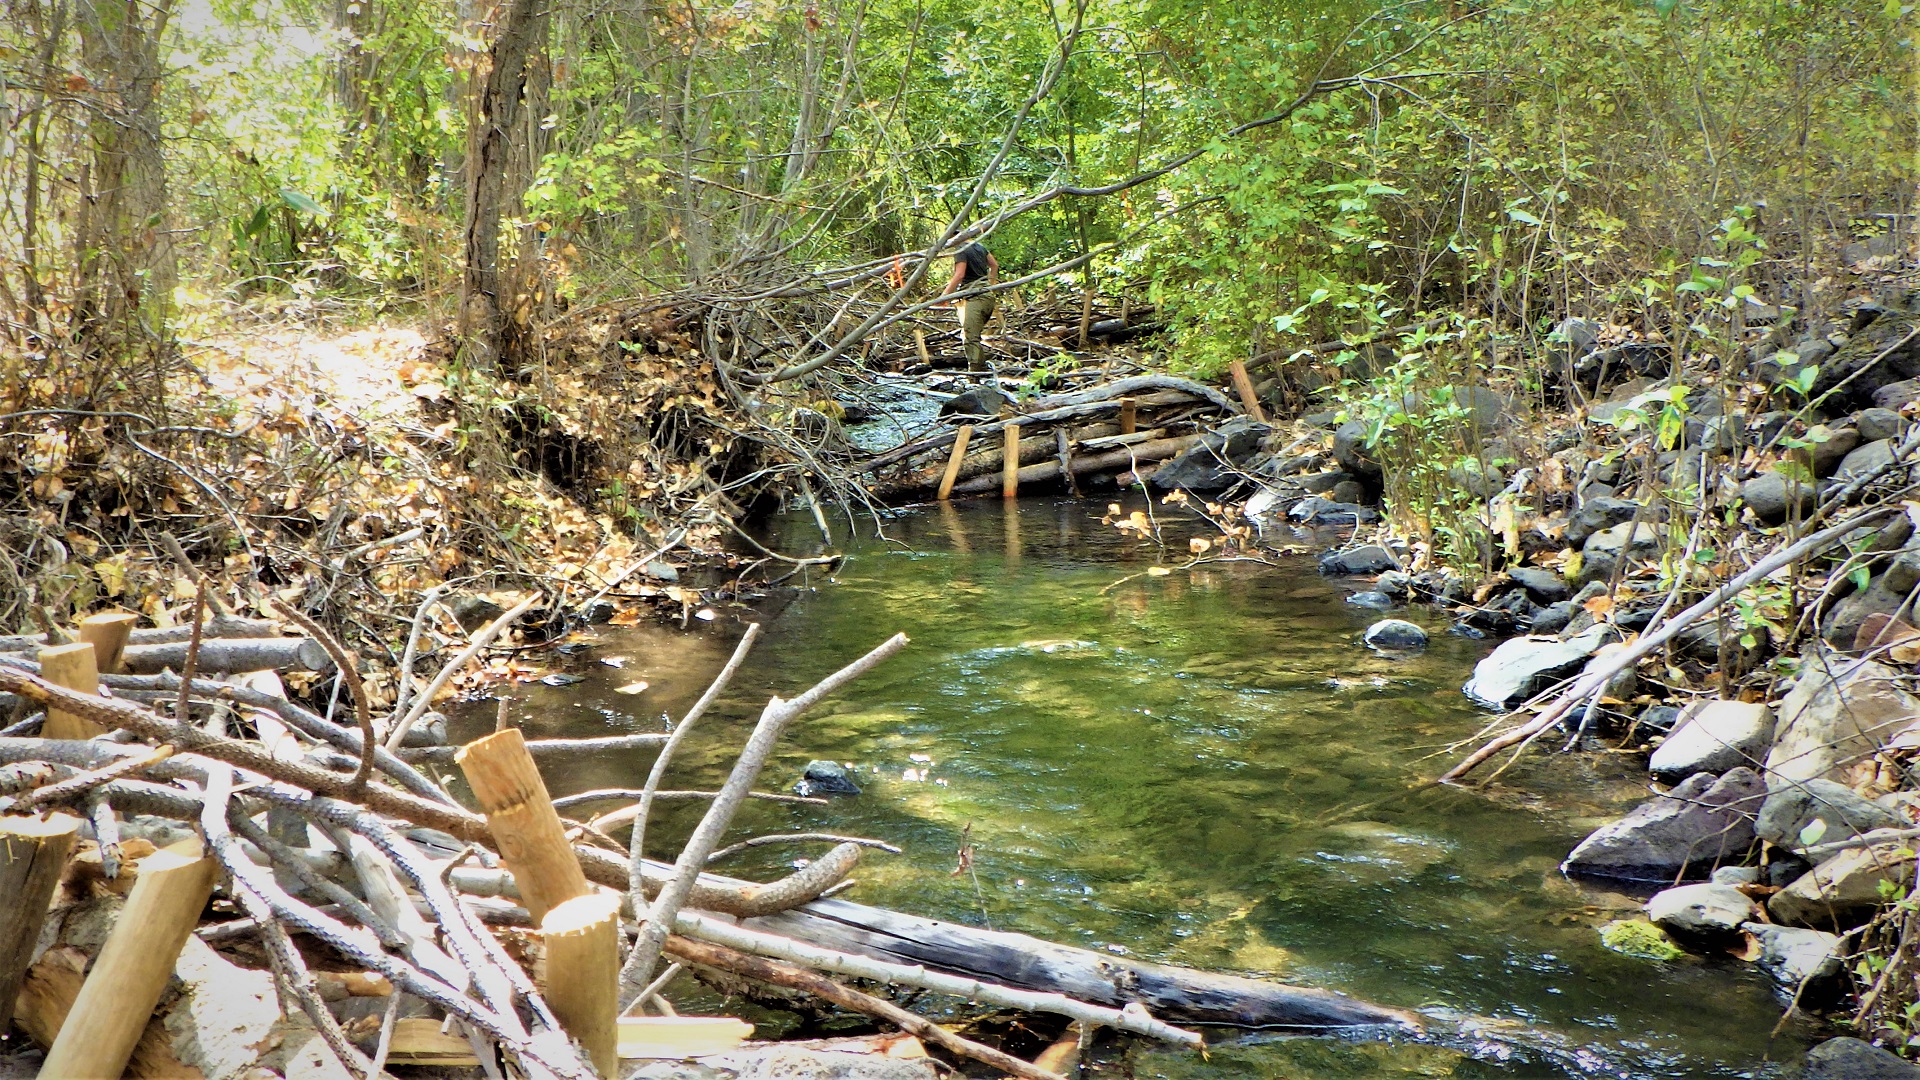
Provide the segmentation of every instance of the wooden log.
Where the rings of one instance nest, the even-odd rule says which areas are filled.
[[[876,1018],[945,1048],[950,1051],[1027,1080],[1064,1080],[1058,1074],[959,1036],[932,1021],[886,1001],[855,990],[807,970],[690,938],[670,938],[665,949],[677,958],[785,988],[797,990],[848,1009]]]
[[[47,1080],[90,1080],[121,1075],[162,995],[182,949],[199,920],[213,889],[216,863],[200,854],[198,841],[186,841],[142,859],[140,876],[50,1050],[39,1075]]]
[[[1077,459],[1073,462],[1076,475],[1085,476],[1127,468],[1134,464],[1161,461],[1174,456],[1198,441],[1199,435],[1190,435],[1139,444],[1135,446]],[[1058,461],[1048,461],[1019,469],[1020,483],[1031,484],[1058,479],[1060,474]],[[954,495],[986,494],[992,491],[997,478],[979,477],[956,485]]]
[[[670,736],[663,734],[636,734],[573,739],[549,739],[533,740],[525,743],[525,749],[537,759],[570,755],[599,754],[657,747],[665,743]],[[450,764],[455,762],[462,748],[447,746],[406,746],[396,753],[400,759],[411,763]]]
[[[1079,326],[1079,346],[1085,349],[1088,345],[1093,312],[1094,291],[1090,286],[1083,289],[1082,304]]]
[[[1121,398],[1119,420],[1120,434],[1127,435],[1135,433],[1137,425],[1137,402],[1134,397]]]
[[[203,640],[195,663],[199,672],[225,674],[262,670],[323,672],[332,670],[332,663],[323,647],[313,639],[298,637],[267,637],[263,638],[228,638]],[[129,645],[124,652],[125,668],[135,674],[151,674],[166,670],[179,671],[183,669],[189,642]]]
[[[35,949],[51,901],[73,849],[80,820],[64,814],[54,814],[43,820],[31,817],[0,818],[0,1032],[11,1027],[15,1000]]]
[[[1266,424],[1267,418],[1259,402],[1244,362],[1236,357],[1230,364],[1230,372],[1232,381],[1240,400],[1248,415],[1258,422]]]
[[[1417,1014],[1363,1001],[1329,991],[1143,962],[1048,942],[1025,935],[983,930],[836,900],[816,900],[792,911],[745,920],[744,927],[883,961],[957,973],[1032,991],[1058,993],[1083,1001],[1117,1008],[1137,1001],[1156,1017],[1167,1021],[1251,1027],[1286,1027],[1301,1033],[1373,1028],[1419,1031],[1424,1023]]]
[[[77,642],[72,644],[42,648],[38,655],[42,678],[57,685],[91,695],[98,692],[98,677],[95,648],[89,643]],[[52,739],[89,739],[106,733],[99,725],[69,712],[50,709],[42,730],[42,736]]]
[[[1020,425],[1011,423],[1004,428],[1005,448],[1003,452],[1002,477],[1002,498],[1015,498],[1018,494],[1020,466]]]
[[[456,759],[482,808],[500,854],[522,889],[522,898],[537,923],[563,902],[589,894],[587,882],[542,778],[519,730],[509,729],[469,743],[458,751]]]
[[[931,364],[932,359],[926,343],[925,332],[917,327],[914,331],[915,342],[918,354],[922,363]]]
[[[604,1079],[613,1080],[619,1076],[618,984],[621,961],[619,923],[620,895],[610,892],[576,897],[551,909],[541,923],[547,955],[542,991],[565,1031],[584,1048],[587,1059]]]
[[[936,496],[937,500],[946,500],[958,476],[973,429],[973,425],[963,425],[957,430],[955,442],[942,476]]]
[[[202,638],[271,637],[277,635],[279,629],[272,621],[245,618],[229,615],[217,615],[205,622],[202,628]],[[185,642],[191,637],[192,627],[186,625],[168,628],[143,628],[130,630],[128,642],[135,645]],[[35,651],[47,643],[45,634],[0,635],[0,652]]]
[[[1055,431],[1058,463],[1060,468],[1060,473],[1067,481],[1070,492],[1076,499],[1082,494],[1072,472],[1072,461],[1071,440],[1065,428],[1056,428]]]
[[[16,999],[15,1022],[35,1043],[44,1048],[52,1045],[83,988],[88,957],[84,951],[69,945],[56,945],[45,953],[28,972]],[[162,1016],[155,1015],[146,1019],[125,1071],[122,1080],[204,1080],[204,1073],[182,1062],[175,1053]]]
[[[93,645],[96,653],[96,668],[99,673],[112,673],[119,670],[123,652],[138,616],[131,613],[105,613],[85,617],[79,624],[78,639]]]

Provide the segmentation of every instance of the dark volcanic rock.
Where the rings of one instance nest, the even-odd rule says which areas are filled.
[[[1885,1050],[1851,1037],[1841,1037],[1828,1040],[1808,1052],[1801,1080],[1920,1080],[1920,1068]]]

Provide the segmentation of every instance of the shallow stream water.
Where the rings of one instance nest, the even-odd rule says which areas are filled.
[[[1631,756],[1533,754],[1486,792],[1418,787],[1488,720],[1457,689],[1490,644],[1445,634],[1444,621],[1415,609],[1434,644],[1413,659],[1379,657],[1357,643],[1372,615],[1342,602],[1354,586],[1321,578],[1304,555],[1275,564],[1221,563],[1150,577],[1156,549],[1100,523],[1101,503],[1034,500],[994,501],[910,510],[851,541],[839,519],[833,548],[849,555],[836,572],[796,578],[759,613],[735,612],[689,630],[601,628],[573,687],[517,690],[513,708],[531,735],[657,731],[696,699],[742,632],[737,618],[767,620],[761,645],[674,772],[675,786],[715,785],[769,693],[792,695],[899,630],[913,638],[909,649],[795,725],[761,786],[787,789],[814,757],[847,763],[865,793],[821,808],[752,804],[734,833],[828,831],[883,838],[906,851],[869,856],[848,899],[1160,961],[1276,976],[1438,1016],[1436,1039],[1384,1044],[1218,1031],[1208,1058],[1134,1044],[1101,1059],[1113,1075],[1178,1078],[1525,1077],[1768,1077],[1805,1049],[1807,1030],[1794,1024],[1769,1041],[1782,1008],[1762,975],[1729,957],[1652,965],[1603,950],[1594,927],[1637,907],[1638,899],[1562,878],[1555,865],[1585,832],[1646,795],[1644,764]],[[650,753],[577,763],[549,777],[556,793],[642,784]],[[796,556],[823,547],[815,519],[805,514],[775,522],[767,543]],[[744,876],[776,876],[804,851],[762,849],[717,868]],[[695,812],[677,808],[662,819],[660,853],[671,855]],[[1186,520],[1165,530],[1177,562],[1205,524]],[[958,850],[971,844],[971,872],[955,874]]]

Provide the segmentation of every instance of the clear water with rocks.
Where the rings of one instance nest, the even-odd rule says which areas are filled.
[[[1809,1034],[1797,1021],[1769,1040],[1783,1008],[1763,975],[1730,957],[1650,964],[1603,950],[1595,926],[1637,909],[1639,899],[1562,879],[1555,865],[1588,830],[1646,795],[1644,762],[1635,756],[1533,754],[1484,792],[1420,787],[1490,719],[1457,689],[1490,643],[1458,638],[1421,608],[1403,614],[1431,631],[1433,647],[1410,660],[1380,657],[1358,643],[1374,614],[1343,604],[1351,586],[1321,578],[1304,554],[1275,564],[1220,563],[1149,577],[1158,551],[1099,522],[1099,502],[998,500],[913,510],[885,523],[886,538],[845,539],[846,518],[834,522],[845,564],[759,602],[768,628],[750,663],[675,771],[675,786],[715,785],[769,693],[792,694],[899,630],[913,638],[909,649],[795,726],[761,786],[788,788],[814,757],[845,762],[865,793],[821,808],[751,804],[735,834],[824,830],[887,839],[906,853],[868,858],[848,899],[1140,957],[1316,984],[1438,1017],[1434,1040],[1378,1043],[1217,1031],[1207,1058],[1136,1043],[1102,1051],[1096,1060],[1114,1074],[1185,1079],[1417,1077],[1759,1077],[1800,1056]],[[515,690],[530,735],[658,731],[698,696],[742,632],[727,613],[692,630],[602,628],[574,687]],[[580,762],[550,775],[556,793],[642,783],[650,753]],[[811,514],[776,521],[767,543],[795,556],[823,547]],[[762,849],[717,868],[746,876],[776,876],[805,851]],[[670,855],[698,812],[678,807],[661,818],[659,853]],[[1168,519],[1169,562],[1184,561],[1189,537],[1210,535],[1203,522]],[[972,873],[956,873],[956,852],[972,844]]]

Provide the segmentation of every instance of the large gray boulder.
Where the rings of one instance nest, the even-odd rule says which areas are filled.
[[[1837,480],[1846,481],[1869,475],[1895,462],[1894,444],[1890,439],[1867,443],[1853,450],[1840,462],[1834,475]]]
[[[1701,883],[1675,887],[1661,891],[1648,900],[1645,908],[1648,919],[1680,941],[1701,944],[1727,943],[1736,937],[1742,924],[1758,915],[1757,905],[1744,893],[1729,884]]]
[[[1880,744],[1920,715],[1920,699],[1902,690],[1897,681],[1901,673],[1882,664],[1853,660],[1815,645],[1802,659],[1800,676],[1778,707],[1774,744],[1766,758],[1767,783],[1775,789],[1814,779],[1844,780],[1847,767],[1872,756]]]
[[[1875,829],[1899,827],[1908,824],[1901,816],[1856,794],[1844,785],[1823,779],[1814,779],[1772,790],[1761,809],[1755,825],[1756,835],[1771,844],[1798,853],[1816,845],[1830,844],[1854,838]]]
[[[1740,493],[1742,500],[1763,523],[1776,523],[1786,520],[1790,513],[1796,510],[1803,516],[1811,512],[1817,500],[1818,490],[1812,482],[1791,479],[1777,472],[1767,471],[1756,475],[1741,486]]]
[[[1706,773],[1696,774],[1663,795],[1639,804],[1622,819],[1598,829],[1579,844],[1561,866],[1566,873],[1646,881],[1671,881],[1680,876],[1708,872],[1714,865],[1741,861],[1754,842],[1752,821],[1765,797],[1765,785],[1754,771],[1741,766],[1718,778]]]
[[[1920,325],[1920,316],[1889,312],[1854,334],[1826,363],[1821,365],[1810,396],[1825,399],[1829,408],[1840,406],[1855,408],[1885,404],[1876,399],[1875,392],[1892,383],[1920,376],[1920,336],[1909,338],[1910,332]]]
[[[1571,673],[1606,641],[1609,634],[1607,627],[1597,626],[1567,641],[1538,637],[1520,637],[1506,640],[1478,664],[1462,691],[1471,699],[1493,708],[1507,708],[1524,700],[1550,680]]]
[[[1854,420],[1863,441],[1868,443],[1896,439],[1907,430],[1907,420],[1897,411],[1875,407],[1864,410]]]
[[[1642,505],[1631,500],[1609,496],[1599,496],[1584,500],[1571,516],[1562,537],[1572,546],[1580,548],[1593,533],[1632,520]]]
[[[1885,1050],[1851,1037],[1829,1039],[1808,1052],[1799,1080],[1920,1080],[1920,1068]]]
[[[1904,551],[1863,590],[1851,594],[1834,606],[1822,624],[1822,636],[1827,642],[1841,649],[1852,649],[1862,626],[1874,615],[1897,615],[1909,621],[1913,619],[1912,609],[1903,609],[1909,595],[1920,580],[1920,551]]]
[[[1702,771],[1718,774],[1737,766],[1756,766],[1761,763],[1774,735],[1773,711],[1763,704],[1713,699],[1696,702],[1688,707],[1679,723],[1650,757],[1649,768],[1655,777],[1670,784]]]
[[[1845,928],[1854,925],[1862,914],[1884,902],[1883,882],[1903,890],[1914,878],[1914,853],[1906,841],[1892,841],[1867,847],[1846,849],[1826,860],[1772,896],[1767,905],[1769,916],[1777,923],[1818,928]]]
[[[1803,984],[1815,991],[1836,982],[1842,971],[1842,960],[1846,952],[1842,937],[1821,931],[1756,922],[1742,924],[1741,930],[1754,937],[1760,948],[1757,965],[1784,988],[1797,992]]]
[[[1576,584],[1611,581],[1621,558],[1640,559],[1655,557],[1661,549],[1665,526],[1646,522],[1626,522],[1594,533],[1587,538],[1582,548],[1582,558],[1578,572],[1572,578]]]
[[[1365,420],[1348,420],[1335,430],[1332,451],[1336,460],[1344,471],[1376,485],[1383,477],[1382,467],[1368,439],[1370,425]]]
[[[1243,416],[1237,417],[1202,437],[1200,441],[1154,471],[1148,480],[1149,485],[1159,491],[1187,490],[1192,491],[1215,491],[1228,487],[1242,479],[1241,467],[1259,453],[1262,440],[1272,431],[1271,427]]]

